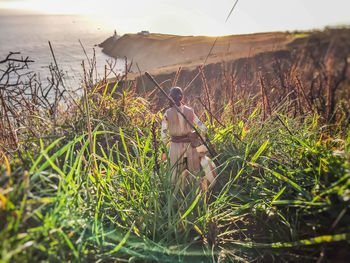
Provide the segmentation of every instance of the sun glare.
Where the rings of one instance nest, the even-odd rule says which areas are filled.
[[[26,1],[19,1],[0,3],[0,7],[10,9],[17,9],[21,10],[37,12],[47,14],[90,14],[94,12],[95,8],[89,1],[85,2],[79,1],[55,1],[35,0],[28,0]]]
[[[102,22],[108,28],[113,27],[117,29],[118,33],[132,33],[144,30],[159,33],[165,33],[183,35],[201,35],[216,36],[234,34],[244,34],[258,32],[293,30],[303,30],[323,27],[327,25],[350,24],[347,11],[350,6],[349,2],[345,5],[345,0],[333,0],[339,4],[326,5],[326,1],[312,0],[306,1],[300,0],[280,2],[280,0],[262,1],[258,0],[240,1],[229,20],[225,23],[225,19],[232,6],[232,0],[221,0],[214,3],[210,1],[192,0],[151,0],[147,1],[139,0],[118,1],[114,0],[62,0],[58,1],[38,0],[0,0],[0,9],[19,9],[25,13],[58,14],[71,14],[88,15],[90,20]],[[319,3],[316,9],[314,7],[315,3]],[[275,7],[279,12],[272,11]],[[253,2],[255,8],[250,8]],[[298,13],[298,20],[294,15]],[[338,14],[332,16],[327,14]]]

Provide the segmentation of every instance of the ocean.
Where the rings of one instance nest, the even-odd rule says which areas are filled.
[[[29,64],[29,70],[40,75],[40,79],[44,82],[49,74],[48,66],[54,62],[49,46],[48,41],[50,41],[59,67],[66,74],[65,81],[67,87],[77,88],[81,82],[83,72],[81,64],[84,59],[87,66],[87,59],[81,46],[79,40],[81,41],[90,59],[92,58],[94,48],[96,55],[96,65],[99,76],[103,77],[106,60],[111,58],[104,54],[97,45],[114,34],[114,29],[109,25],[103,24],[95,19],[87,16],[77,15],[0,15],[0,61],[4,59],[10,52],[22,52],[19,56],[28,57],[36,62]],[[118,72],[122,73],[124,66],[124,59],[118,59],[116,69]]]

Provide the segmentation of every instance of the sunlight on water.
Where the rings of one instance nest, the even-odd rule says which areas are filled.
[[[36,62],[30,64],[30,70],[39,74],[42,80],[45,80],[49,72],[47,67],[54,61],[48,43],[50,40],[59,66],[68,77],[67,82],[72,86],[79,85],[82,75],[82,69],[81,65],[83,60],[88,64],[83,49],[78,41],[81,41],[86,51],[89,58],[91,59],[93,54],[93,49],[95,49],[96,55],[96,61],[98,73],[102,76],[106,62],[109,57],[101,52],[101,50],[97,45],[112,35],[114,30],[112,26],[105,22],[103,23],[95,17],[70,15],[26,15],[22,16],[0,16],[0,36],[0,58],[2,59],[10,52],[20,52],[23,57],[28,57]],[[124,61],[122,60],[117,63],[120,72],[124,67]]]

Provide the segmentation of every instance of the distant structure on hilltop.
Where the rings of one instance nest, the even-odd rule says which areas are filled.
[[[120,36],[118,35],[116,30],[114,30],[113,38],[114,37],[116,39],[120,38]]]
[[[138,35],[149,36],[150,34],[150,32],[145,30],[142,31],[137,33]]]

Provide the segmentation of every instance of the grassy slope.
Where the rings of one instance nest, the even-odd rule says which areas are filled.
[[[160,116],[149,112],[147,101],[127,92],[115,99],[107,93],[102,97],[97,94],[89,94],[93,128],[90,147],[85,127],[53,141],[46,140],[37,142],[42,151],[26,166],[18,160],[6,164],[1,171],[0,250],[2,262],[31,262],[43,260],[52,262],[79,261],[180,262],[209,262],[214,258],[217,262],[284,261],[315,262],[322,252],[328,260],[344,260],[349,254],[349,205],[350,166],[349,161],[349,134],[318,125],[318,115],[306,117],[302,120],[287,118],[282,111],[263,121],[261,105],[252,105],[250,100],[236,102],[235,107],[241,107],[240,114],[233,114],[229,103],[219,118],[224,127],[215,122],[209,126],[209,137],[218,154],[219,178],[209,202],[205,202],[204,193],[194,186],[188,189],[183,197],[178,188],[172,190],[170,186],[170,169],[167,162],[160,162],[160,153],[165,150],[156,132]],[[78,111],[66,119],[67,124],[80,117]]]

